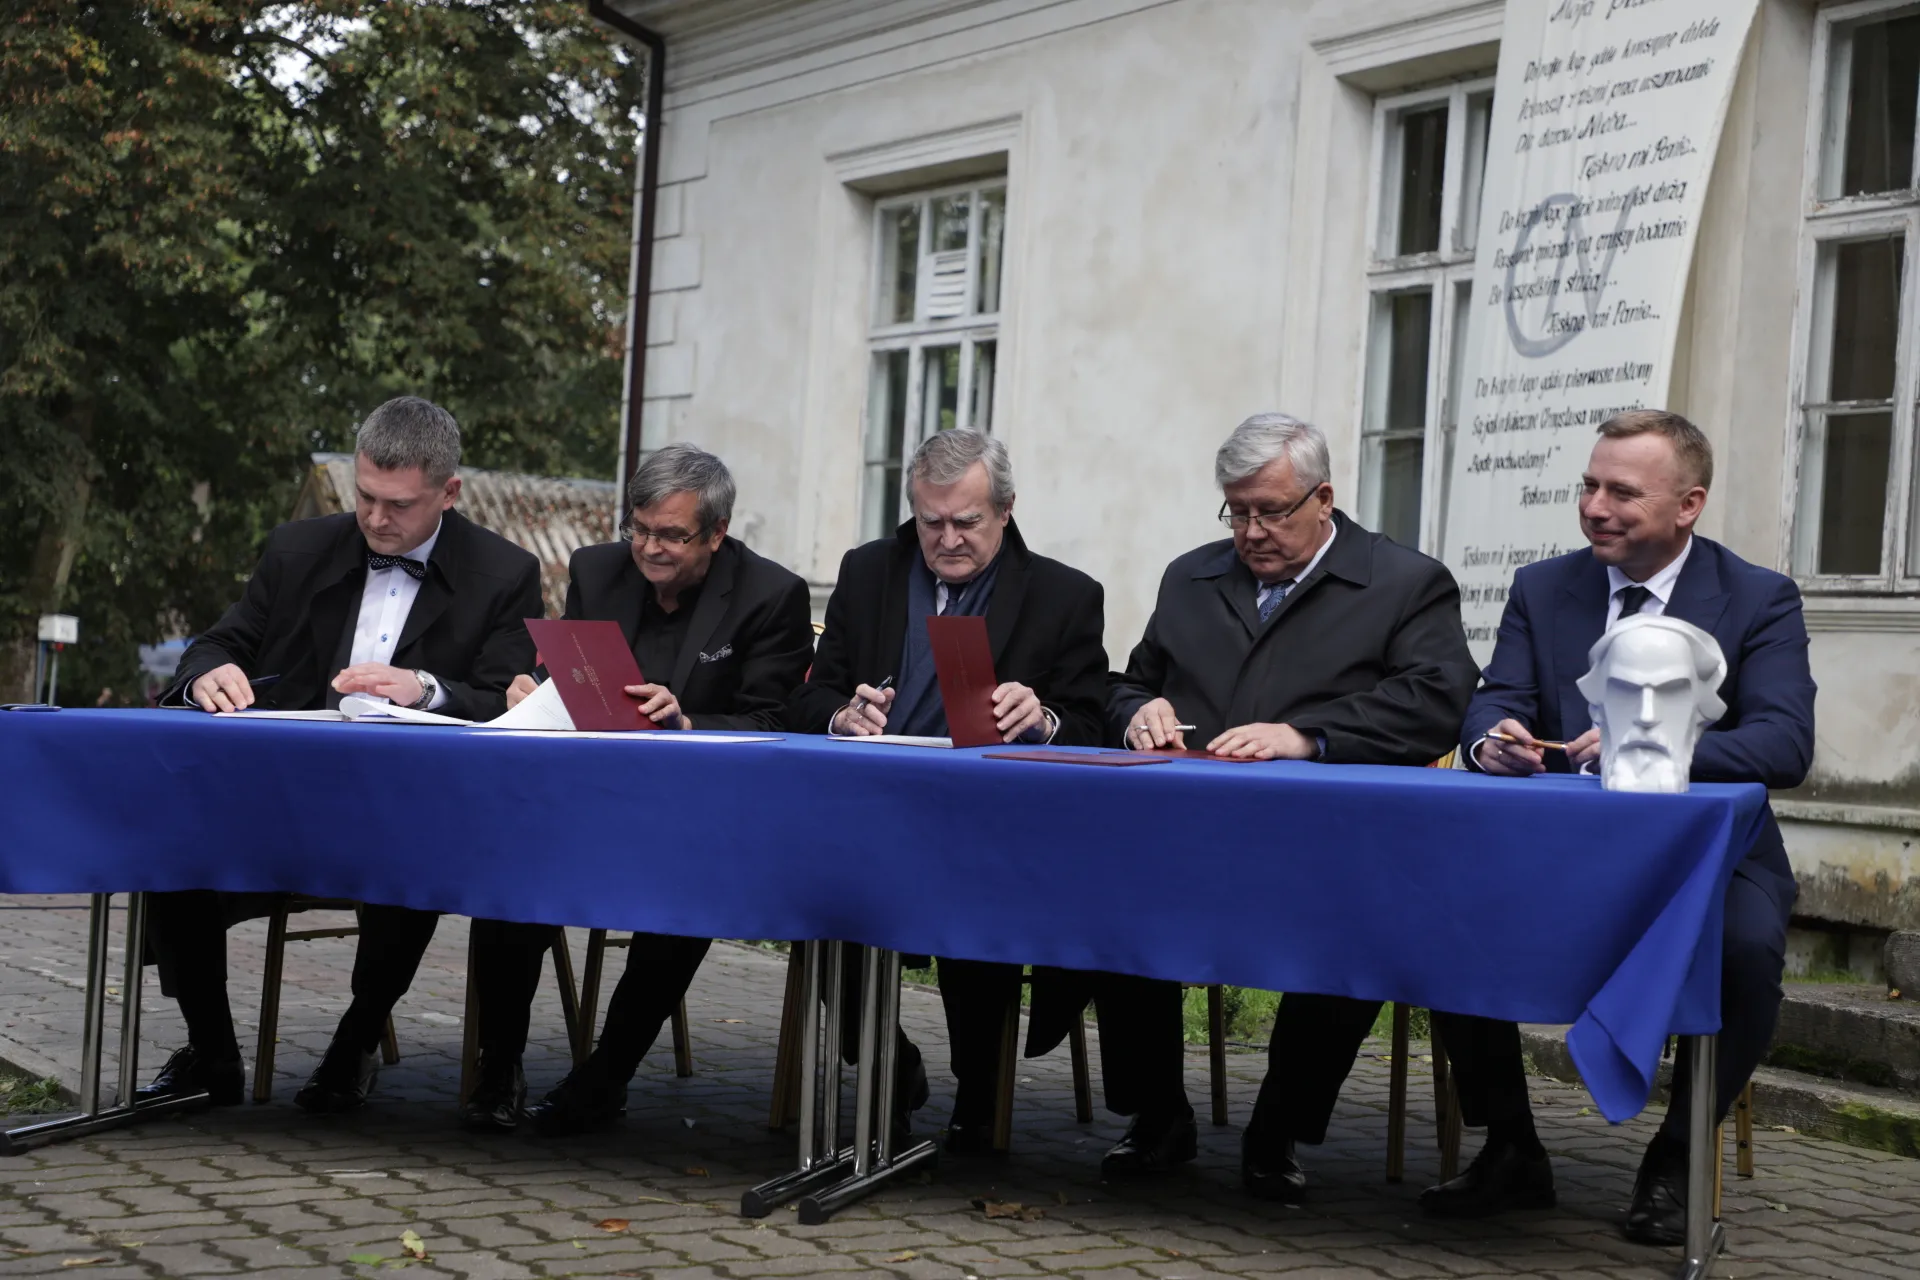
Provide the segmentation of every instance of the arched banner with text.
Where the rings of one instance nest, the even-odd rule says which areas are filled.
[[[1757,0],[1508,0],[1490,128],[1467,345],[1451,460],[1442,555],[1460,583],[1468,637],[1480,662],[1489,657],[1512,575],[1522,565],[1582,547],[1575,502],[1595,427],[1620,408],[1665,406],[1684,296],[1706,187]]]

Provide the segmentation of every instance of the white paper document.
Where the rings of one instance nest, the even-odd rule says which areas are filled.
[[[573,731],[574,724],[560,696],[558,686],[551,679],[538,685],[536,690],[502,715],[484,723],[484,727],[497,730]]]
[[[951,748],[953,744],[950,737],[920,736],[889,734],[878,735],[835,737],[830,740],[842,742],[869,743],[941,748]]]
[[[366,723],[400,723],[467,726],[474,722],[436,713],[397,706],[384,699],[361,695],[347,695],[342,698],[338,710],[247,710],[214,713],[220,718],[314,721],[350,721]]]

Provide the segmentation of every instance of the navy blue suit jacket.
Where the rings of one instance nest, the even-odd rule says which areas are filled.
[[[1720,544],[1696,535],[1665,612],[1708,631],[1720,643],[1729,671],[1719,691],[1728,711],[1704,733],[1692,759],[1691,778],[1709,782],[1758,782],[1772,789],[1793,788],[1805,779],[1813,756],[1815,687],[1808,663],[1808,640],[1798,589],[1790,578],[1744,561]],[[1543,739],[1572,740],[1592,727],[1588,705],[1574,684],[1588,669],[1588,652],[1604,630],[1610,595],[1606,567],[1586,549],[1521,568],[1514,577],[1492,657],[1463,725],[1463,744],[1470,746],[1503,719],[1515,719]],[[1797,894],[1780,831],[1769,807],[1754,847],[1740,870],[1788,908]],[[1548,769],[1565,772],[1569,766],[1563,754],[1547,752]]]

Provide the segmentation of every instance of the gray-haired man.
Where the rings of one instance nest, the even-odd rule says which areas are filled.
[[[628,488],[626,540],[583,548],[572,556],[565,618],[617,621],[647,683],[626,690],[661,728],[779,730],[786,696],[805,676],[813,644],[809,592],[803,579],[727,535],[736,489],[723,460],[691,444],[677,443],[654,452],[638,468]],[[710,945],[709,939],[638,933],[632,939],[624,972],[610,1000],[600,1042],[589,1058],[528,1112],[543,1133],[560,1134],[603,1128],[623,1109],[629,1080],[685,993]],[[479,1006],[480,1079],[461,1116],[473,1130],[509,1130],[516,1126],[526,1090],[520,1062],[529,1030],[529,1010],[556,925],[477,921],[474,982]],[[510,704],[534,690],[532,677],[521,675],[507,695]]]
[[[890,535],[847,552],[840,567],[811,675],[789,702],[789,725],[795,731],[852,735],[887,733],[946,736],[949,731],[934,671],[926,619],[934,615],[984,615],[996,675],[995,714],[1005,741],[1098,745],[1106,680],[1103,589],[1091,576],[1029,550],[1012,518],[1015,496],[1012,467],[1003,443],[980,432],[958,430],[939,432],[921,444],[906,468],[912,516]],[[954,1154],[984,1153],[990,1145],[996,1064],[1006,1012],[1019,1001],[1020,965],[942,959],[940,981],[958,1090],[946,1148]],[[1086,1000],[1073,1001],[1055,972],[1036,972],[1028,1055],[1043,1053],[1063,1039]],[[928,1096],[919,1053],[901,1034],[896,1119],[900,1122]],[[856,1048],[858,1018],[846,1018],[848,1058]]]
[[[1110,690],[1109,732],[1130,747],[1191,747],[1242,759],[1426,765],[1450,749],[1478,677],[1460,620],[1459,590],[1444,565],[1361,527],[1334,507],[1327,444],[1317,428],[1286,415],[1262,413],[1243,422],[1217,452],[1215,471],[1225,499],[1218,515],[1233,535],[1175,558],[1166,571],[1144,636]],[[1284,996],[1274,1029],[1269,1070],[1245,1136],[1242,1176],[1249,1191],[1266,1199],[1299,1200],[1306,1187],[1295,1144],[1321,1142],[1338,1092],[1380,1003],[1295,991]],[[1181,991],[1178,983],[1103,974],[1096,995],[1108,1106],[1134,1119],[1127,1135],[1102,1162],[1108,1177],[1158,1172],[1195,1156],[1195,1132],[1181,1077]]]
[[[542,614],[537,558],[454,512],[459,490],[460,431],[451,413],[418,397],[399,397],[375,408],[358,431],[355,459],[356,511],[286,524],[273,531],[243,597],[187,650],[161,705],[188,704],[211,712],[244,709],[310,710],[334,706],[345,693],[378,694],[394,702],[471,719],[488,719],[504,711],[507,683],[531,664],[533,647],[523,620]],[[245,898],[201,890],[153,895],[151,910],[162,975],[180,1003],[190,1042],[139,1095],[147,1099],[207,1090],[216,1104],[239,1103],[244,1077],[226,995],[224,929],[251,910]],[[438,921],[435,913],[369,903],[364,909],[352,983],[353,1001],[321,1063],[295,1102],[312,1111],[342,1111],[364,1103],[378,1064],[372,1053],[393,1006],[407,989]]]

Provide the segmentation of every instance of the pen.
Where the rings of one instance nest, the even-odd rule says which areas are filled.
[[[250,687],[257,689],[271,685],[280,681],[283,677],[277,674],[273,674],[249,680]]]
[[[1489,731],[1486,736],[1491,739],[1515,745],[1525,746],[1530,745],[1510,735],[1496,731]],[[1565,742],[1535,739],[1531,745],[1544,748],[1565,751],[1569,750],[1569,744]]]
[[[868,701],[865,697],[856,696],[847,709],[856,715],[863,710]],[[876,692],[883,692],[893,685],[894,676],[890,675],[882,680],[876,688]]]
[[[1197,726],[1189,724],[1177,724],[1172,727],[1173,731],[1180,732],[1197,732]]]

